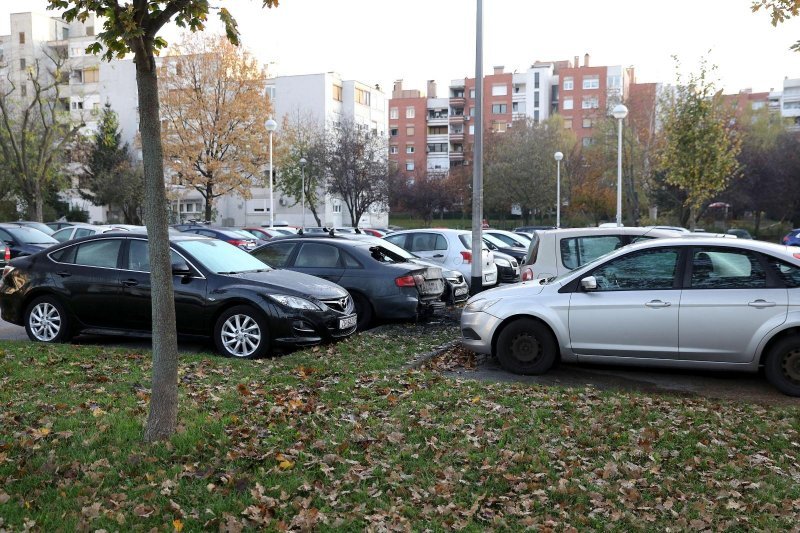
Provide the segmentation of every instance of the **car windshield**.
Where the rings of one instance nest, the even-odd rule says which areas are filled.
[[[497,247],[508,247],[509,245],[500,239],[499,239],[493,235],[488,234],[484,233],[483,236],[484,240],[492,244]],[[520,247],[523,245],[518,244],[514,244],[513,247]]]
[[[200,239],[196,240],[181,240],[174,244],[190,254],[207,269],[218,274],[233,274],[247,272],[266,271],[273,270],[268,265],[239,248],[221,240],[209,239]]]
[[[458,235],[459,239],[462,244],[467,250],[471,250],[472,246],[472,233],[464,233]],[[482,250],[488,250],[488,249],[483,242]]]
[[[386,240],[375,237],[376,246],[377,245],[401,257],[406,260],[419,258],[417,256],[398,246]]]
[[[24,226],[33,228],[43,232],[48,235],[52,235],[54,230],[45,224],[37,222],[23,222]]]
[[[14,228],[6,228],[6,231],[17,241],[21,244],[56,244],[59,242],[50,236],[34,228],[28,227],[18,227]]]

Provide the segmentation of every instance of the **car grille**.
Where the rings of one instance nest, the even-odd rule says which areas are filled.
[[[348,314],[352,313],[353,309],[353,304],[352,300],[350,296],[345,296],[341,298],[329,299],[322,299],[321,301],[330,308],[337,312],[344,314]]]

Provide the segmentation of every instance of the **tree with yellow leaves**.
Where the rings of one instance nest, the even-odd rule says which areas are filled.
[[[252,186],[261,186],[269,155],[268,134],[265,124],[272,115],[272,106],[266,94],[266,76],[255,58],[222,36],[191,35],[173,49],[165,59],[161,70],[160,99],[163,122],[162,139],[165,166],[172,171],[175,183],[197,190],[205,199],[205,219],[211,221],[215,199],[230,193],[249,199]]]

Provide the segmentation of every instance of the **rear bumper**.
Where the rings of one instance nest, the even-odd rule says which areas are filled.
[[[520,268],[497,266],[498,278],[499,283],[515,283],[520,281]]]

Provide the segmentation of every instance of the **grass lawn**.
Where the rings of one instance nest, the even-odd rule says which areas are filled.
[[[456,337],[456,327],[403,325],[270,360],[237,362],[212,355],[184,355],[180,367],[180,430],[170,442],[144,446],[141,439],[148,401],[150,353],[93,346],[51,346],[21,342],[0,342],[0,530],[145,530],[338,529],[484,530],[489,529],[748,529],[789,530],[800,522],[800,410],[675,397],[450,380],[430,370],[405,370],[405,363]]]

